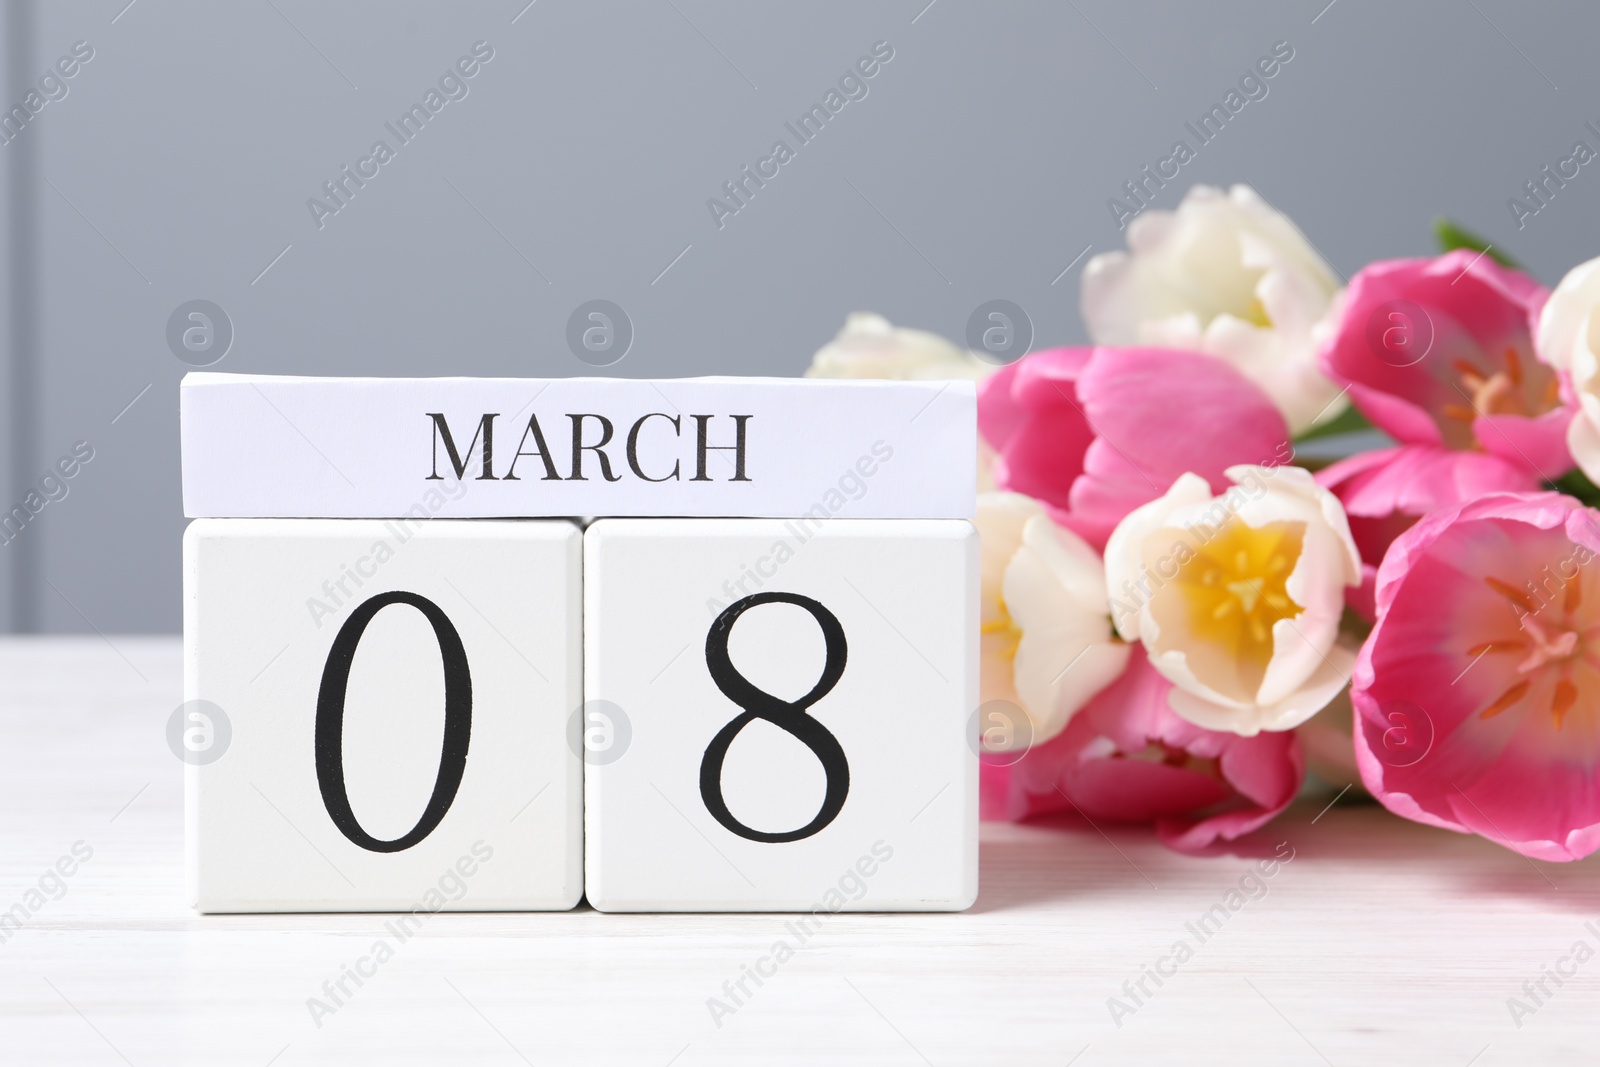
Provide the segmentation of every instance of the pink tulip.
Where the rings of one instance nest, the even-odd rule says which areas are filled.
[[[1257,829],[1283,811],[1297,793],[1305,774],[1299,740],[1292,731],[1257,734],[1251,737],[1199,728],[1176,715],[1167,704],[1171,684],[1149,665],[1142,647],[1135,645],[1126,672],[1083,708],[1058,737],[1027,751],[1017,763],[1006,765],[1010,757],[986,757],[980,774],[983,818],[1014,821],[1051,812],[1074,811],[1096,821],[1155,823],[1159,839],[1179,851],[1198,851],[1220,839],[1231,840]]]
[[[1413,444],[1361,453],[1333,464],[1316,474],[1316,481],[1338,497],[1346,512],[1349,526],[1363,562],[1363,582],[1346,596],[1348,605],[1368,621],[1372,620],[1376,570],[1392,542],[1424,514],[1486,493],[1504,491],[1530,491],[1538,488],[1538,479],[1529,469],[1485,452],[1456,452],[1439,445]]]
[[[1574,466],[1564,439],[1576,408],[1558,371],[1540,360],[1533,342],[1534,325],[1549,293],[1533,279],[1470,250],[1458,250],[1436,258],[1384,261],[1368,265],[1350,280],[1334,330],[1324,340],[1319,357],[1324,373],[1348,387],[1353,404],[1376,426],[1403,444],[1435,446],[1459,453],[1486,452],[1522,469],[1530,487],[1560,476]],[[1449,480],[1435,469],[1428,474],[1435,488]]]
[[[1224,361],[1198,354],[1156,348],[1054,348],[1036,352],[994,374],[979,386],[979,429],[999,454],[994,474],[997,486],[1037,498],[1049,506],[1055,518],[1100,548],[1118,522],[1135,508],[1161,496],[1185,471],[1202,475],[1218,493],[1231,485],[1223,472],[1232,464],[1280,464],[1292,456],[1287,427],[1281,414],[1262,390]]]
[[[1392,540],[1427,512],[1494,491],[1534,491],[1573,467],[1565,435],[1577,406],[1562,375],[1538,357],[1532,336],[1548,293],[1533,279],[1468,249],[1433,258],[1372,263],[1350,279],[1333,331],[1324,338],[1319,356],[1323,372],[1346,387],[1356,408],[1401,446],[1359,454],[1321,471],[1317,480],[1341,498],[1366,567],[1364,584],[1349,596],[1350,607],[1370,620],[1375,571]]]
[[[1359,655],[1352,686],[1357,761],[1367,788],[1390,810],[1413,820],[1487,838],[1524,855],[1547,860],[1577,860],[1600,845],[1600,584],[1589,563],[1600,550],[1600,515],[1555,492],[1491,494],[1429,514],[1395,540],[1377,573],[1375,626]]]

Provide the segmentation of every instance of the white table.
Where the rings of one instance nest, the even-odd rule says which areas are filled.
[[[0,949],[0,1063],[279,1065],[354,1063],[839,1064],[1308,1064],[1435,1063],[1455,1066],[1594,1061],[1600,959],[1590,960],[1516,1027],[1506,1002],[1583,941],[1600,950],[1600,864],[1538,865],[1483,842],[1417,826],[1349,802],[1291,810],[1258,840],[1256,853],[1288,840],[1296,856],[1187,961],[1117,1026],[1107,1003],[1171,947],[1255,862],[1239,854],[1194,859],[1168,852],[1145,831],[1073,824],[983,829],[981,898],[969,914],[837,916],[718,1027],[706,1003],[785,935],[785,916],[608,916],[592,912],[437,916],[319,1027],[306,1003],[383,934],[384,916],[193,916],[182,903],[181,765],[165,747],[164,722],[181,697],[177,639],[95,638],[0,641],[0,812],[0,912],[12,906],[78,840],[94,854]]]

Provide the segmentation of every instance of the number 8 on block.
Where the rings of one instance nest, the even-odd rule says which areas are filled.
[[[570,908],[581,898],[582,746],[569,736],[569,721],[581,700],[580,531],[563,521],[208,519],[193,522],[185,535],[185,701],[204,709],[218,743],[185,763],[191,901],[199,911],[344,911],[537,910]]]
[[[959,910],[972,904],[977,890],[977,756],[971,724],[977,703],[978,569],[976,532],[964,520],[603,519],[585,532],[585,709],[618,726],[603,759],[587,756],[585,862],[588,900],[601,911],[836,911]]]

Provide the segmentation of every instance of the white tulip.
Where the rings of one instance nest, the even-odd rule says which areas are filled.
[[[1224,359],[1263,389],[1280,409],[1294,434],[1337,416],[1344,407],[1339,388],[1317,366],[1315,329],[1328,313],[1340,283],[1334,272],[1288,218],[1267,204],[1249,186],[1235,185],[1229,192],[1203,185],[1191,188],[1175,211],[1147,210],[1127,226],[1128,251],[1097,254],[1084,269],[1081,290],[1082,314],[1093,342],[1108,345],[1142,345],[1204,352]]]
[[[1117,639],[1109,619],[1104,569],[1096,551],[1074,533],[1055,524],[1035,500],[1012,492],[979,494],[976,524],[981,537],[981,702],[1004,701],[1015,705],[1028,720],[1006,736],[985,732],[986,748],[995,752],[1041,743],[1059,734],[1074,714],[1123,672],[1130,654],[1129,646]]]
[[[1572,268],[1551,294],[1542,311],[1538,323],[1536,347],[1544,361],[1568,372],[1581,409],[1568,426],[1567,443],[1574,461],[1591,480],[1600,482],[1600,257]]]
[[[1235,466],[1226,472],[1235,485],[1216,498],[1204,478],[1183,474],[1164,496],[1129,513],[1107,542],[1105,561],[1113,620],[1122,637],[1143,642],[1153,666],[1174,683],[1168,702],[1177,714],[1202,727],[1250,736],[1262,731],[1286,730],[1304,722],[1335,697],[1348,680],[1355,654],[1337,643],[1346,587],[1359,584],[1362,565],[1341,504],[1302,468]]]
[[[848,316],[845,325],[837,336],[814,355],[805,377],[934,380],[947,379],[978,380],[993,372],[996,368],[938,335],[927,331],[894,327],[885,317],[869,312],[857,312]]]

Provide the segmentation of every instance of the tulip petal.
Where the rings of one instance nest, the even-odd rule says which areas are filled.
[[[1600,845],[1600,791],[1595,786],[1600,757],[1600,672],[1583,643],[1600,622],[1600,576],[1585,565],[1600,553],[1600,515],[1556,493],[1501,493],[1475,499],[1428,515],[1395,541],[1377,576],[1376,623],[1357,660],[1352,691],[1357,759],[1365,785],[1390,810],[1417,821],[1482,836],[1529,856],[1550,860],[1576,859]]]
[[[1560,373],[1542,361],[1531,332],[1548,294],[1534,279],[1464,248],[1433,259],[1396,260],[1370,264],[1350,280],[1336,325],[1324,338],[1319,358],[1326,374],[1349,387],[1351,399],[1374,424],[1402,443],[1490,452],[1545,479],[1558,477],[1572,466],[1563,435],[1573,404],[1571,389]]]
[[[1125,672],[1075,716],[1060,736],[1031,750],[1012,766],[990,758],[981,767],[983,818],[1020,819],[1054,812],[1075,811],[1095,821],[1155,822],[1160,840],[1177,850],[1194,851],[1221,839],[1231,839],[1261,826],[1281,812],[1297,793],[1305,773],[1299,742],[1293,733],[1265,734],[1252,738],[1205,730],[1176,716],[1166,704],[1170,683],[1150,667],[1141,648],[1134,647]]]
[[[1086,419],[1097,436],[1084,461],[1083,475],[1073,487],[1069,506],[1075,517],[1091,523],[1100,543],[1130,510],[1161,495],[1181,473],[1196,472],[1218,492],[1227,488],[1226,468],[1240,463],[1269,464],[1281,461],[1290,446],[1287,426],[1271,401],[1237,371],[1217,360],[1158,349],[1095,350],[1077,381]]]

